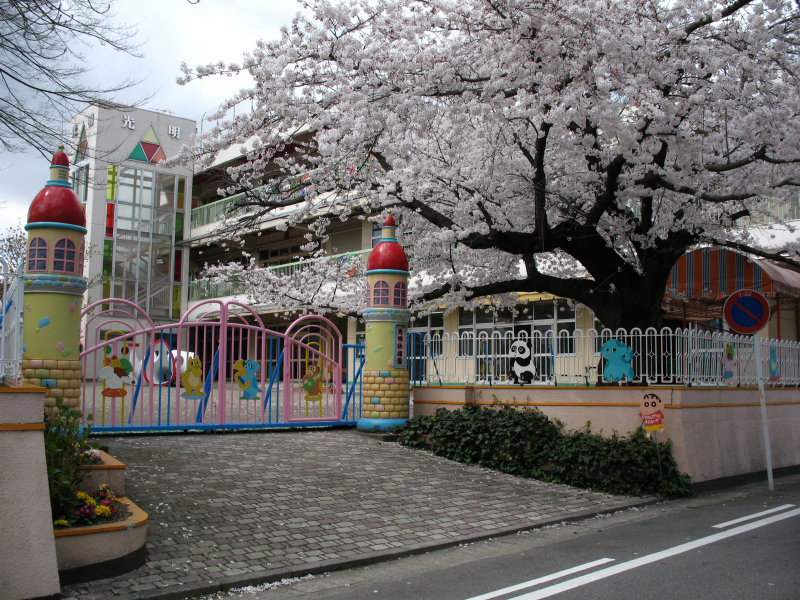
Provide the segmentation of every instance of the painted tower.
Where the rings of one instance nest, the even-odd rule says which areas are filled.
[[[69,181],[69,161],[61,146],[52,158],[49,180],[31,203],[25,228],[28,232],[25,284],[23,331],[23,376],[26,382],[47,388],[45,403],[47,407],[55,406],[55,399],[61,397],[67,405],[77,406],[80,398],[82,372],[80,357],[80,321],[82,296],[88,284],[83,275],[85,251],[86,218],[84,210]]]
[[[364,394],[362,405],[362,418],[358,421],[357,428],[364,431],[388,431],[393,427],[405,423],[409,417],[409,386],[406,356],[406,335],[410,312],[407,307],[408,260],[404,251],[396,239],[396,222],[390,214],[383,225],[382,236],[379,242],[370,253],[367,263],[368,304],[363,313],[366,328],[365,337]]]

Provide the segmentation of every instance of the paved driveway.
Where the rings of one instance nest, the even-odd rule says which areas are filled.
[[[621,509],[645,502],[642,498],[619,497],[519,478],[453,462],[346,429],[223,434],[217,433],[100,438],[111,454],[127,464],[127,496],[149,514],[148,560],[140,569],[118,577],[64,587],[63,598],[97,599],[118,598],[175,598],[358,564]]]

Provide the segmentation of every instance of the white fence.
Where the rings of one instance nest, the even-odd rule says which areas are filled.
[[[0,279],[2,283],[2,306],[0,306],[0,381],[14,383],[21,379],[21,367],[23,342],[22,335],[22,322],[24,302],[24,272],[22,263],[18,266],[16,272],[12,272],[5,260],[0,258]]]
[[[660,384],[688,386],[732,386],[757,384],[754,337],[695,330],[650,329],[644,330],[563,331],[556,335],[536,335],[531,338],[526,331],[514,332],[448,333],[431,335],[415,333],[410,334],[408,359],[413,383],[420,385],[472,384],[505,385],[528,382],[514,376],[514,372],[523,372],[527,365],[531,384],[548,385],[594,385],[606,383]],[[762,373],[766,384],[800,386],[800,343],[761,339]]]

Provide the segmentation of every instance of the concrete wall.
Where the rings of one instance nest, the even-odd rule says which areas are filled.
[[[412,415],[431,415],[439,408],[457,409],[466,404],[489,406],[498,402],[521,408],[535,406],[551,418],[564,422],[567,430],[582,429],[589,421],[592,432],[610,435],[615,431],[623,435],[628,434],[640,426],[639,405],[645,393],[656,393],[665,404],[664,430],[657,432],[658,441],[672,440],[674,456],[681,471],[688,473],[694,483],[762,471],[766,465],[761,421],[758,388],[606,387],[568,388],[496,386],[452,387],[419,386],[414,389]],[[800,390],[768,388],[766,392],[767,410],[774,468],[800,465]]]
[[[0,538],[2,545],[0,556],[0,596],[5,600],[15,600],[31,598],[56,597],[60,592],[47,479],[43,437],[44,388],[0,387],[0,508]]]

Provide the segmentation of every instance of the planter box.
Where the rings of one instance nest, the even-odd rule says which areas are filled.
[[[114,576],[137,568],[145,562],[146,554],[145,544],[147,531],[148,514],[126,498],[120,498],[121,504],[127,504],[130,515],[126,520],[105,524],[59,529],[54,531],[58,569],[62,584],[69,584]]]
[[[95,492],[102,483],[108,484],[112,491],[119,497],[125,496],[125,473],[126,465],[100,449],[100,455],[102,459],[103,463],[98,465],[87,465],[82,468],[86,473],[81,484],[81,489],[88,492]]]

